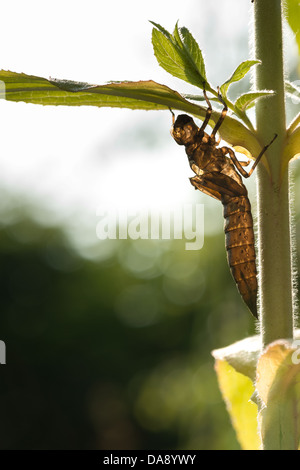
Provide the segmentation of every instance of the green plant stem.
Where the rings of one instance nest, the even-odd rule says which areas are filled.
[[[266,154],[268,171],[264,165],[258,165],[258,238],[260,297],[260,313],[262,344],[263,348],[279,338],[293,338],[293,282],[292,277],[289,190],[289,181],[288,168],[282,169],[282,155],[286,132],[284,82],[282,35],[282,0],[259,0],[254,2],[255,28],[255,58],[261,60],[262,64],[256,68],[256,88],[273,90],[277,93],[266,100],[259,101],[256,105],[257,130],[261,140],[265,145],[277,132],[278,136]],[[278,412],[278,420],[274,419],[275,427],[271,435],[267,433],[264,437],[263,450],[278,449],[285,450],[293,448],[294,439],[289,429],[283,423]]]
[[[256,69],[256,88],[261,89],[270,89],[276,91],[275,95],[257,103],[256,108],[257,129],[262,142],[267,143],[277,133],[278,137],[269,150],[267,156],[269,172],[265,169],[264,165],[258,165],[258,209],[260,292],[260,310],[262,341],[263,347],[278,338],[293,338],[293,304],[289,200],[289,182],[288,169],[282,172],[281,160],[286,131],[283,60],[282,43],[282,21],[281,0],[260,0],[255,3],[255,57],[263,63]]]

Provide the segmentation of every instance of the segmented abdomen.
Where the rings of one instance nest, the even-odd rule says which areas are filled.
[[[255,317],[257,318],[257,275],[255,259],[256,259],[254,241],[253,222],[250,202],[247,196],[230,197],[224,194],[222,201],[224,208],[224,213],[225,223],[224,227],[225,235],[225,244],[227,252],[228,262],[234,279],[237,285],[239,291],[245,302]]]

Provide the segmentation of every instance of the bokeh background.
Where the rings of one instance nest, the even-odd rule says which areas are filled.
[[[220,204],[194,191],[187,180],[191,173],[183,149],[176,145],[170,136],[171,117],[169,112],[145,112],[113,109],[47,107],[1,101],[0,106],[0,191],[0,339],[6,342],[7,364],[0,366],[0,449],[239,449],[217,385],[211,351],[255,333],[255,324],[239,296],[227,266],[224,244],[222,209]],[[152,51],[150,19],[172,31],[176,21],[189,28],[204,52],[208,78],[215,86],[224,82],[240,62],[251,57],[251,40],[252,3],[245,0],[186,1],[117,2],[53,0],[50,5],[36,0],[12,1],[2,7],[1,44],[1,68],[46,77],[63,78],[100,84],[113,80],[155,80],[181,92],[195,92],[194,88],[170,76],[158,66]],[[205,204],[204,245],[200,251],[185,251],[185,240],[98,240],[96,232],[100,211],[121,208],[133,212],[144,209],[174,211],[188,203]],[[297,50],[293,36],[285,26],[286,66],[290,80],[297,80]],[[294,214],[297,242],[299,213],[298,191],[299,165],[294,162]],[[232,97],[249,89],[247,78],[232,89]],[[247,183],[255,214],[255,177]],[[299,105],[288,101],[288,121],[299,111]]]

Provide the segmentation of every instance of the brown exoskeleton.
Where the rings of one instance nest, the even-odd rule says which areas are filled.
[[[197,126],[191,117],[187,115],[179,115],[176,120],[173,112],[173,124],[171,133],[177,144],[185,146],[190,165],[196,176],[190,178],[191,184],[197,189],[221,201],[224,208],[225,230],[225,243],[229,265],[240,294],[254,316],[257,318],[257,283],[256,258],[254,240],[253,221],[251,213],[251,207],[246,188],[243,183],[241,176],[248,178],[253,172],[266,150],[276,137],[267,145],[263,148],[249,172],[242,167],[249,165],[250,161],[242,162],[238,161],[233,150],[228,147],[218,147],[219,141],[216,140],[216,134],[222,123],[227,113],[227,106],[219,92],[219,99],[224,107],[220,117],[209,136],[205,131],[211,116],[212,108],[204,88],[203,93],[208,106],[206,116],[201,127]]]

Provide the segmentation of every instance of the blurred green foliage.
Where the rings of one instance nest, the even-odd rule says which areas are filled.
[[[227,266],[222,228],[222,209],[217,204],[216,209],[204,212],[206,217],[220,218],[220,232],[205,235],[204,246],[201,251],[185,251],[185,240],[112,240],[102,241],[95,239],[95,247],[109,254],[100,262],[82,256],[75,250],[62,229],[40,227],[24,211],[17,217],[4,217],[0,238],[0,312],[0,339],[6,342],[7,364],[0,367],[0,446],[5,449],[239,449],[219,392],[210,351],[254,333],[254,322],[239,296]]]

